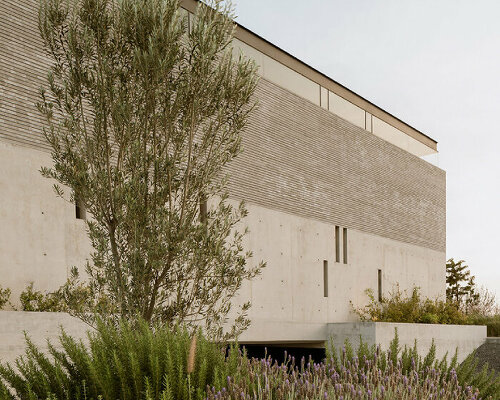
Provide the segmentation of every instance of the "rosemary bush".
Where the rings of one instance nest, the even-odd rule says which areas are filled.
[[[178,327],[173,328],[163,327],[149,328],[145,321],[133,326],[125,323],[115,327],[99,322],[96,332],[89,334],[88,344],[76,340],[63,332],[60,337],[61,350],[49,344],[49,355],[44,354],[27,338],[27,349],[25,355],[16,361],[16,366],[0,365],[0,377],[3,381],[0,385],[0,399],[84,399],[88,400],[107,399],[120,400],[153,399],[204,399],[207,385],[219,387],[225,380],[226,376],[236,374],[237,351],[232,351],[227,361],[225,354],[225,347],[208,341],[199,331],[197,335],[194,363],[191,368],[192,372],[188,374],[188,357],[191,340],[190,334],[186,329]]]

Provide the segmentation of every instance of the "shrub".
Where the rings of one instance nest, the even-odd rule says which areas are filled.
[[[470,323],[466,314],[461,311],[451,302],[439,300],[423,299],[418,287],[413,288],[411,295],[409,296],[398,287],[387,296],[389,297],[384,297],[381,302],[376,299],[371,289],[367,289],[365,292],[369,298],[369,302],[365,307],[359,308],[353,307],[355,313],[359,316],[362,321],[374,321],[395,322],[418,323],[459,324],[466,324]]]
[[[228,377],[226,386],[221,390],[212,387],[208,394],[208,400],[251,399],[315,399],[435,399],[446,400],[488,398],[493,399],[500,389],[500,380],[485,369],[480,373],[475,372],[476,362],[472,356],[461,366],[457,366],[457,355],[448,364],[446,359],[435,360],[435,348],[433,344],[426,357],[418,357],[417,347],[400,349],[397,332],[387,352],[381,351],[379,347],[368,347],[363,341],[355,351],[347,340],[340,353],[330,344],[328,348],[326,361],[318,364],[302,359],[297,366],[292,356],[283,364],[274,363],[272,358],[244,360],[248,374],[246,379]],[[474,381],[474,385],[467,384]]]
[[[15,361],[18,372],[10,365],[0,365],[0,376],[10,389],[3,387],[3,400],[17,398],[30,400],[51,398],[58,399],[148,399],[204,399],[206,385],[220,387],[228,375],[237,376],[238,357],[234,349],[227,361],[225,357],[225,349],[217,344],[209,342],[198,331],[196,345],[193,373],[187,374],[187,362],[191,339],[187,330],[177,327],[171,329],[165,326],[151,329],[144,321],[133,327],[124,322],[118,327],[112,327],[99,321],[96,333],[90,333],[88,346],[62,332],[60,339],[62,350],[56,349],[53,345],[49,345],[49,356],[45,355],[27,338],[27,348],[25,356]]]
[[[0,310],[3,309],[4,306],[9,303],[10,295],[11,295],[11,291],[9,288],[5,289],[3,289],[0,285]]]
[[[364,290],[369,299],[368,305],[358,309],[351,304],[355,312],[362,321],[398,322],[413,323],[476,325],[487,325],[487,335],[491,337],[500,337],[500,314],[492,314],[498,311],[494,297],[486,291],[480,292],[479,300],[475,307],[467,314],[460,310],[454,302],[428,299],[422,299],[419,288],[413,288],[412,293],[409,297],[397,287],[388,297],[384,297],[381,302],[376,299],[371,289]]]
[[[487,335],[490,337],[500,337],[500,314],[489,316],[475,314],[470,316],[469,317],[471,324],[478,325],[487,325]]]
[[[58,292],[43,293],[34,289],[32,281],[20,295],[21,310],[23,311],[58,312],[67,311],[67,309],[62,299],[62,298]]]
[[[495,397],[500,391],[500,376],[485,364],[482,369],[478,368],[479,361],[475,356],[475,352],[471,353],[459,366],[457,362],[458,348],[453,356],[445,354],[442,359],[436,359],[436,349],[434,341],[424,357],[419,356],[416,339],[412,347],[405,346],[401,349],[397,328],[395,328],[395,335],[387,351],[382,351],[379,346],[368,346],[360,337],[360,344],[355,352],[347,339],[342,349],[338,351],[330,339],[327,348],[327,363],[337,370],[341,370],[343,366],[357,363],[362,367],[377,366],[379,370],[385,373],[389,370],[396,368],[403,375],[408,376],[417,373],[423,382],[428,378],[432,381],[438,375],[439,384],[443,384],[456,376],[459,384],[463,388],[469,387],[478,389],[482,398]]]
[[[493,398],[500,390],[500,379],[486,368],[477,373],[477,361],[472,354],[462,365],[457,365],[457,355],[448,363],[447,359],[436,360],[434,344],[425,357],[418,357],[417,346],[400,348],[397,331],[388,351],[381,351],[379,347],[370,347],[364,342],[355,350],[348,341],[338,353],[331,343],[327,349],[327,360],[317,364],[303,359],[297,365],[291,356],[285,363],[279,364],[271,359],[250,359],[233,347],[226,358],[225,347],[207,341],[199,331],[193,336],[181,327],[165,327],[150,328],[144,321],[135,326],[123,322],[118,328],[99,322],[97,331],[89,336],[89,345],[74,340],[63,332],[60,339],[62,351],[49,344],[49,355],[45,355],[27,339],[28,346],[24,357],[17,360],[15,369],[8,365],[0,365],[0,399],[43,400],[83,399],[88,400],[142,399],[146,400],[189,399],[341,399],[366,399],[375,396],[379,399],[423,398],[462,399]]]

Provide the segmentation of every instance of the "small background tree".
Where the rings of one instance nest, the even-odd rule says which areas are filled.
[[[200,3],[195,16],[188,21],[176,0],[41,0],[39,25],[45,48],[53,63],[46,88],[41,90],[39,109],[46,121],[44,134],[52,150],[53,168],[42,168],[42,174],[71,189],[68,195],[60,185],[54,185],[57,194],[86,209],[88,234],[94,250],[86,267],[88,279],[80,279],[76,267],[61,292],[72,313],[92,324],[94,311],[109,318],[142,318],[150,322],[203,324],[209,335],[221,335],[224,321],[231,308],[231,300],[244,281],[255,276],[263,265],[247,266],[251,254],[243,251],[242,238],[245,233],[235,228],[247,212],[243,204],[235,208],[228,201],[224,168],[241,150],[241,134],[255,105],[253,95],[257,82],[256,67],[253,62],[233,55],[232,42],[234,27],[231,6],[216,0]],[[238,313],[231,335],[247,326],[247,302]]]
[[[452,258],[447,261],[446,268],[446,279],[447,287],[446,291],[447,299],[461,309],[467,312],[468,308],[477,302],[479,298],[479,294],[476,291],[475,281],[475,276],[471,275],[468,265],[466,265],[464,259],[457,262]]]

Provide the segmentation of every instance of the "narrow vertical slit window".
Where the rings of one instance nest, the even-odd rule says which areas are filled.
[[[200,222],[205,223],[207,219],[207,202],[205,198],[203,197],[200,201]]]
[[[347,258],[348,252],[348,244],[347,239],[348,241],[347,234],[347,228],[343,228],[343,263],[346,264],[347,264],[348,260],[348,256]]]
[[[340,261],[340,230],[339,226],[335,226],[335,260],[338,264]]]
[[[378,269],[378,301],[381,302],[382,302],[383,297],[382,292],[382,270],[380,269]]]
[[[75,198],[75,213],[76,219],[80,219],[85,220],[86,218],[86,212],[85,207],[82,201],[81,201],[77,198]]]
[[[323,262],[323,275],[324,293],[324,297],[328,297],[328,262],[329,261],[325,260]]]

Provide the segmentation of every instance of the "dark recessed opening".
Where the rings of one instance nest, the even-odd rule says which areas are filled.
[[[80,219],[85,220],[86,218],[86,212],[84,204],[79,200],[77,199],[75,199],[75,215],[77,219]]]
[[[335,226],[335,260],[338,264],[340,261],[340,230],[339,226]]]
[[[383,297],[382,292],[382,270],[380,269],[378,269],[378,301],[381,302],[382,302]]]
[[[200,222],[205,223],[207,219],[207,201],[204,199],[203,198],[200,202]]]
[[[328,262],[329,261],[325,260],[323,262],[323,274],[324,292],[324,297],[328,297]]]
[[[347,253],[348,253],[347,232],[347,228],[343,228],[343,263],[346,264],[347,264],[348,260]]]

